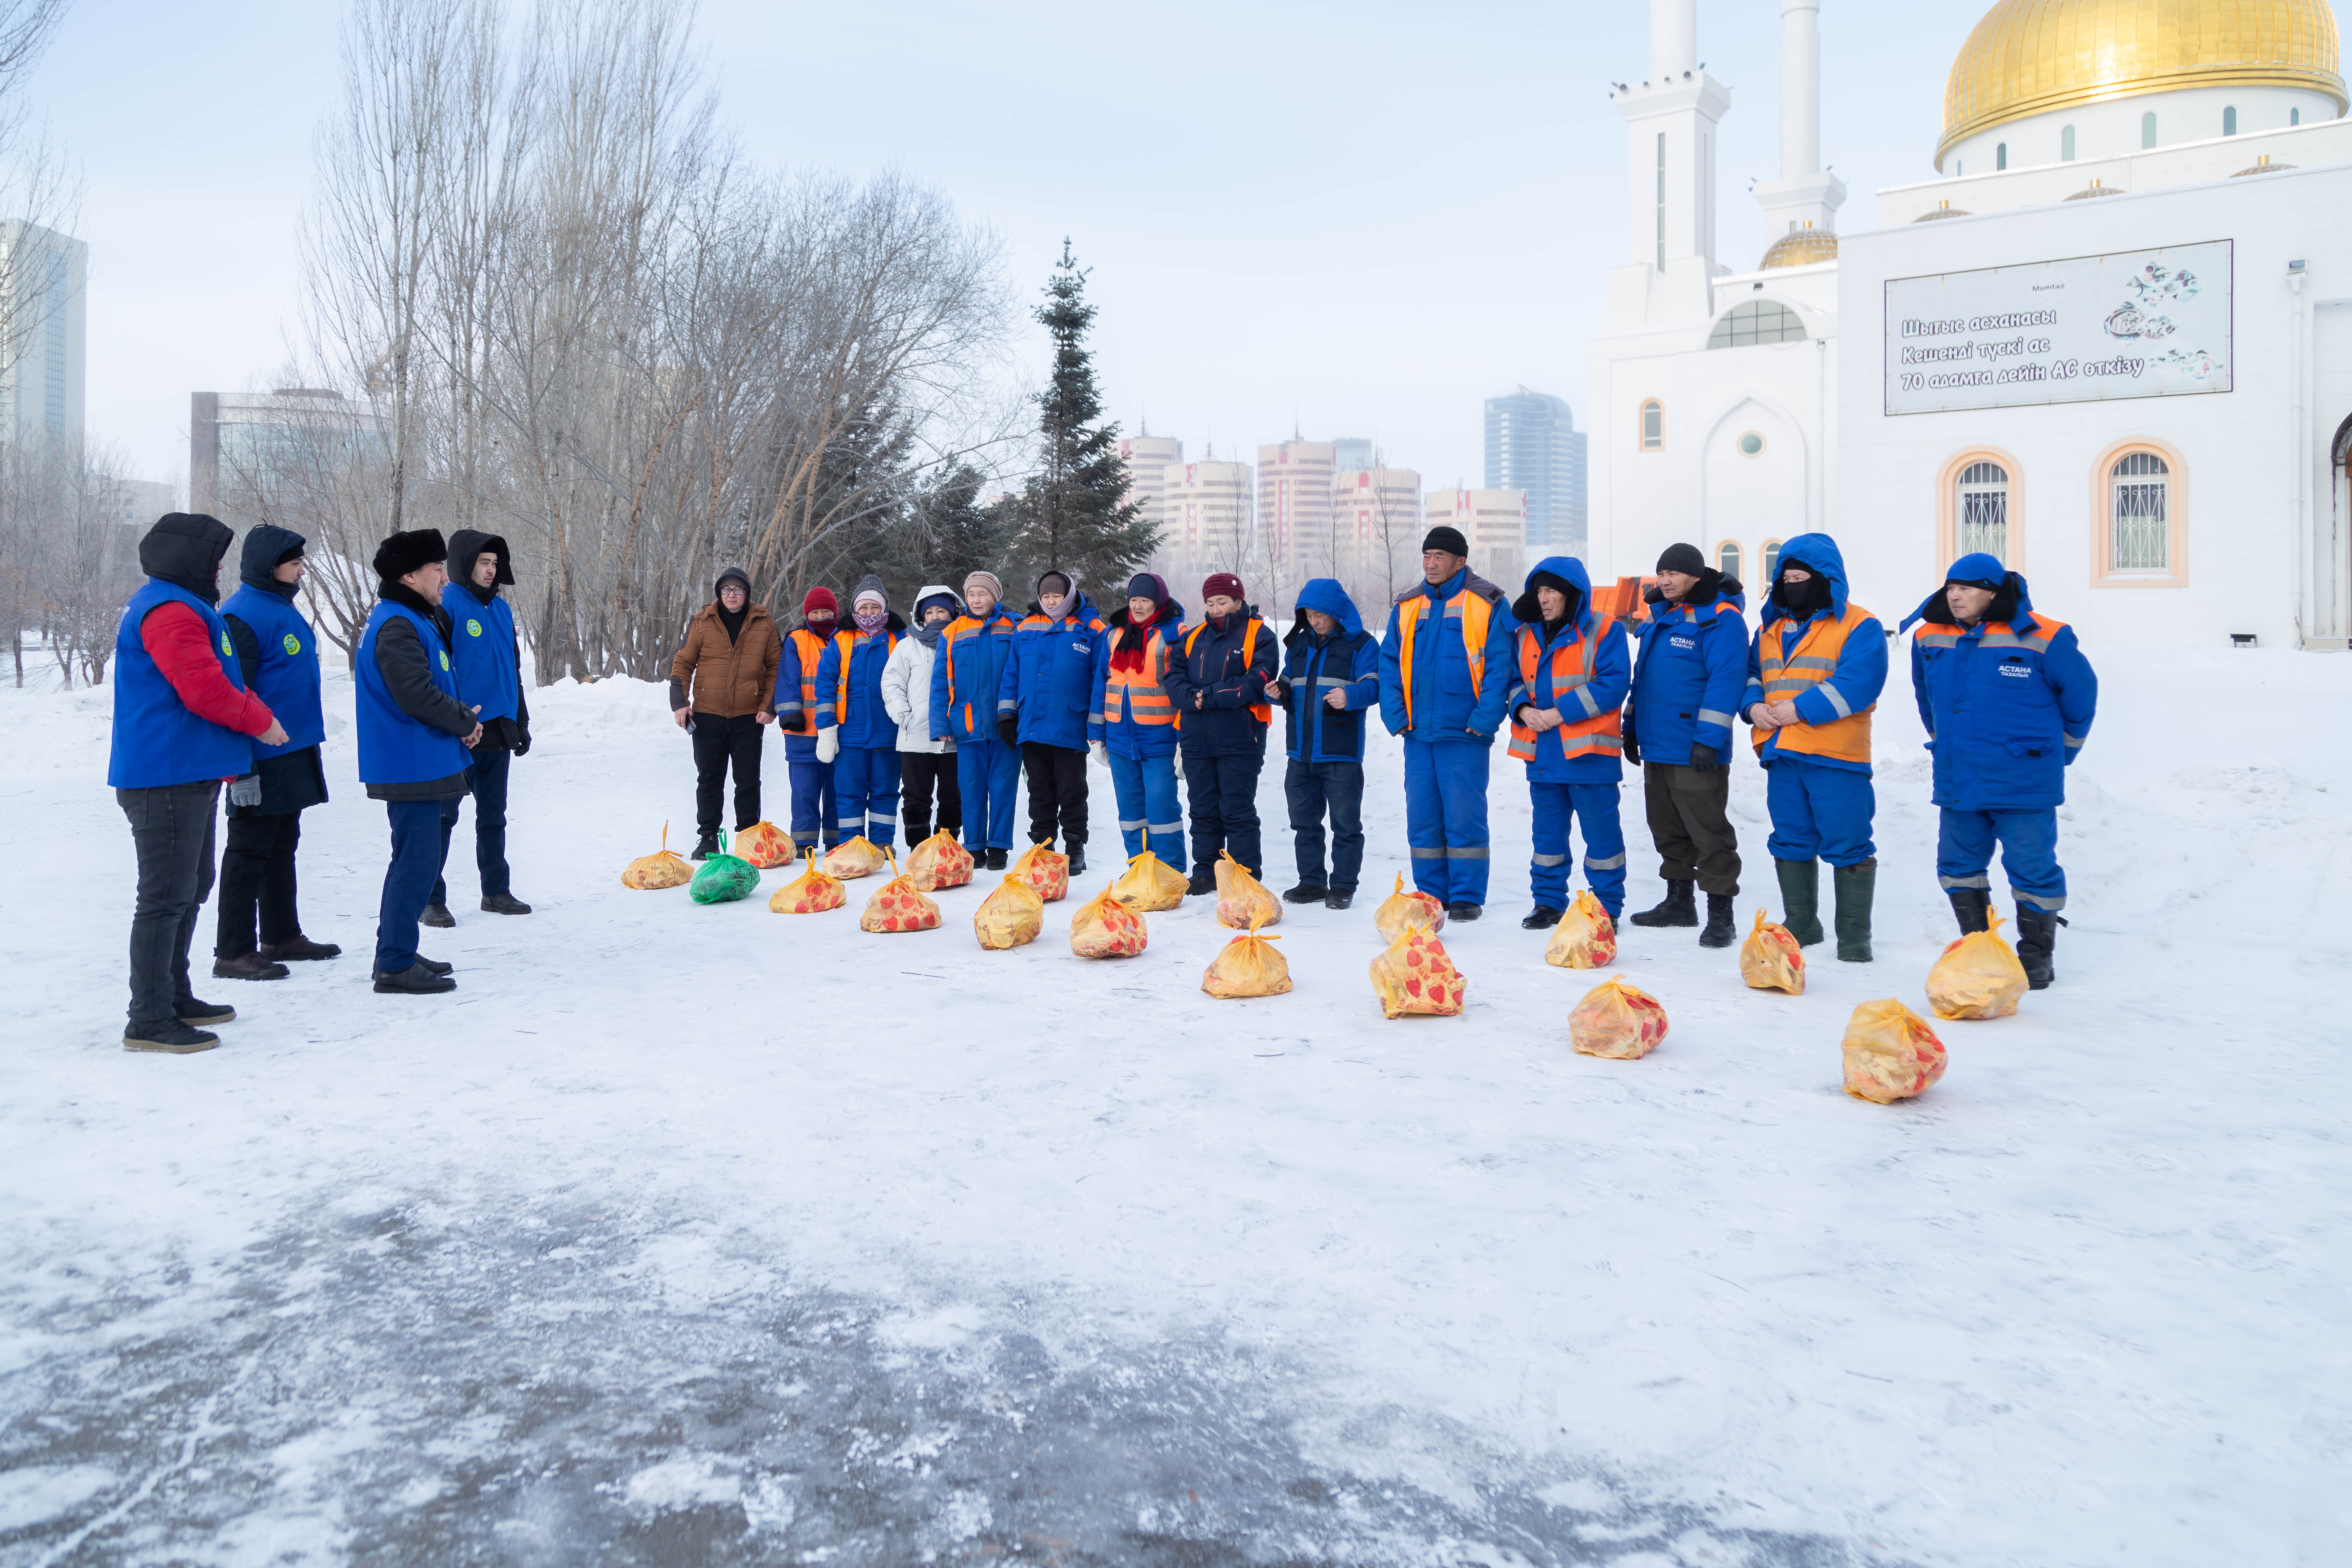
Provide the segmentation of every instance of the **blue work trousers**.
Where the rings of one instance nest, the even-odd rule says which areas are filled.
[[[1287,764],[1285,784],[1290,825],[1295,835],[1295,862],[1300,885],[1351,890],[1359,884],[1365,842],[1361,815],[1365,772],[1360,763],[1349,760],[1313,764],[1292,758]],[[1325,872],[1324,816],[1328,806],[1330,822],[1331,869],[1327,882]]]
[[[1530,887],[1535,904],[1559,910],[1567,909],[1571,817],[1580,827],[1585,851],[1583,865],[1587,883],[1613,921],[1621,915],[1624,899],[1627,857],[1619,812],[1620,785],[1615,783],[1566,784],[1530,781],[1533,849]]]
[[[470,751],[465,774],[475,805],[477,862],[482,897],[488,898],[510,892],[510,871],[505,857],[508,794],[511,752],[484,745]],[[446,864],[448,848],[466,796],[453,796],[440,803],[441,850],[430,902],[446,905]]]
[[[1264,868],[1260,820],[1255,798],[1264,759],[1260,752],[1202,755],[1187,751],[1183,756],[1193,858],[1200,867],[1213,867],[1222,850],[1227,852],[1255,877],[1262,878]]]
[[[836,807],[835,765],[818,761],[814,755],[803,757],[787,755],[791,801],[791,831],[795,848],[817,846],[822,837],[823,847],[829,849],[841,841]]]
[[[1415,888],[1448,904],[1462,902],[1484,906],[1488,888],[1489,853],[1486,794],[1489,773],[1489,748],[1475,742],[1422,742],[1407,736],[1403,743],[1408,834]]]
[[[1108,752],[1125,853],[1130,860],[1148,848],[1160,859],[1180,872],[1187,869],[1183,813],[1180,804],[1173,752],[1133,759],[1113,750]]]
[[[1767,764],[1768,805],[1772,826],[1767,847],[1772,858],[1801,862],[1824,858],[1833,868],[1853,866],[1875,856],[1871,836],[1874,811],[1874,790],[1869,774],[1847,768],[1825,766],[1791,756],[1780,756]]]
[[[2000,849],[2004,869],[2015,901],[2054,912],[2065,908],[2066,878],[2056,858],[2057,825],[2053,807],[1969,812],[1946,807],[1941,809],[1937,849],[1939,884],[1948,891],[1957,888],[1990,889],[1989,867],[1997,842]]]
[[[841,746],[833,767],[839,834],[844,841],[861,835],[877,847],[895,844],[901,766],[896,747],[859,747]]]
[[[420,917],[430,900],[439,871],[443,842],[443,800],[386,801],[391,834],[391,857],[382,891],[374,963],[376,972],[396,974],[416,964]]]
[[[958,740],[955,763],[962,810],[965,847],[976,855],[989,848],[1006,849],[1013,847],[1021,760],[1018,751],[994,738]]]

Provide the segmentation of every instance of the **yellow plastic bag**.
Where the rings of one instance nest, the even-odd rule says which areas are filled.
[[[1406,891],[1403,874],[1397,874],[1395,891],[1378,907],[1375,915],[1376,929],[1384,942],[1392,943],[1410,924],[1433,933],[1442,930],[1447,921],[1444,903],[1433,896],[1417,890]]]
[[[837,846],[824,856],[820,864],[827,875],[841,880],[854,879],[873,874],[884,868],[889,862],[883,850],[861,835]]]
[[[1016,874],[1008,872],[999,888],[987,896],[973,915],[974,931],[983,950],[1006,950],[1034,941],[1042,929],[1045,904],[1036,890]]]
[[[1286,994],[1293,989],[1285,957],[1271,945],[1278,937],[1260,937],[1256,921],[1244,934],[1232,939],[1204,972],[1202,990],[1213,997],[1243,998]]]
[[[1024,880],[1043,901],[1057,901],[1066,895],[1068,885],[1068,858],[1053,850],[1048,844],[1039,843],[1033,846],[1013,861],[1009,873]]]
[[[871,932],[904,932],[939,929],[941,922],[940,908],[919,889],[913,873],[899,873],[875,891],[860,918],[860,929]],[[894,872],[897,867],[893,856],[891,862]]]
[[[1940,1079],[1947,1065],[1947,1050],[1927,1023],[1897,999],[1858,1004],[1852,1016],[1843,1041],[1844,1088],[1848,1095],[1881,1104],[1916,1096]]]
[[[1117,899],[1114,886],[1074,910],[1070,930],[1071,951],[1084,958],[1122,958],[1140,954],[1146,948],[1148,934],[1143,918]]]
[[[1638,1059],[1652,1052],[1668,1033],[1668,1020],[1664,1007],[1654,996],[1623,983],[1620,974],[1588,992],[1569,1016],[1570,1042],[1576,1052],[1613,1059]]]
[[[772,896],[769,905],[771,912],[794,914],[822,912],[843,908],[847,899],[842,883],[820,869],[813,849],[807,853],[803,873],[778,889]]]
[[[1282,905],[1227,851],[1222,851],[1214,870],[1217,893],[1216,920],[1231,929],[1248,930],[1259,925],[1277,923],[1282,919]]]
[[[1739,954],[1739,970],[1745,984],[1757,989],[1780,989],[1791,995],[1802,995],[1805,985],[1805,963],[1801,948],[1791,933],[1782,926],[1769,921],[1765,910],[1759,907],[1750,936],[1743,942]]]
[[[1618,952],[1613,921],[1590,889],[1580,889],[1554,930],[1546,948],[1545,960],[1549,964],[1573,970],[1589,970],[1612,963]]]
[[[944,828],[913,849],[906,867],[917,888],[926,892],[969,884],[973,879],[974,858]]]
[[[1386,1019],[1406,1015],[1454,1016],[1464,1009],[1467,981],[1454,965],[1436,934],[1415,924],[1407,924],[1370,967],[1370,977]]]
[[[625,869],[621,880],[625,889],[654,890],[683,886],[692,880],[693,865],[682,857],[667,849],[667,826],[666,823],[658,852],[634,859]]]
[[[788,834],[769,821],[763,820],[736,833],[730,844],[730,852],[762,870],[786,865],[796,859],[798,853]]]
[[[1154,912],[1178,909],[1187,895],[1188,879],[1148,849],[1129,860],[1128,868],[1111,885],[1111,895],[1132,911]]]
[[[1990,1019],[2013,1015],[2029,987],[2028,978],[2012,947],[1998,934],[2002,920],[1989,905],[1987,931],[1966,934],[1947,946],[1928,974],[1926,988],[1935,1016],[1947,1020]]]

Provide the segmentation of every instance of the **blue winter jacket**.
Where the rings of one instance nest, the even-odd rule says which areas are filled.
[[[1379,702],[1381,653],[1376,640],[1363,629],[1356,606],[1337,579],[1320,578],[1307,581],[1298,592],[1294,625],[1285,639],[1284,690],[1280,704],[1286,711],[1286,756],[1310,764],[1361,761],[1364,748],[1363,712]],[[1317,636],[1303,612],[1311,609],[1332,616],[1339,623],[1328,638]],[[1327,698],[1333,689],[1343,693],[1344,707],[1331,709]]]
[[[1061,616],[1048,618],[1034,603],[1013,634],[998,689],[997,716],[1017,715],[1016,741],[1081,750],[1087,746],[1090,726],[1099,726],[1100,713],[1091,710],[1097,653],[1107,628],[1084,595],[1074,591],[1065,602]]]
[[[1515,621],[1501,589],[1465,568],[1438,587],[1419,584],[1393,605],[1381,642],[1381,710],[1388,730],[1421,742],[1492,744],[1505,720]],[[1492,609],[1483,648],[1483,679],[1474,687],[1469,652],[1465,646],[1460,614],[1442,614],[1443,605],[1465,590],[1486,599]],[[1402,606],[1418,597],[1431,601],[1417,628],[1412,700],[1409,707],[1402,684],[1402,647],[1399,632]]]
[[[961,616],[945,628],[932,668],[929,710],[931,739],[951,739],[960,749],[974,742],[997,741],[998,694],[1019,622],[1000,601],[986,616]]]
[[[1226,618],[1223,628],[1208,618],[1187,631],[1171,651],[1161,684],[1177,712],[1181,749],[1188,757],[1263,754],[1268,730],[1253,710],[1272,705],[1265,688],[1274,679],[1279,661],[1279,639],[1274,627],[1258,616],[1255,606],[1247,606]],[[1248,646],[1247,625],[1253,617],[1260,620],[1254,646]]]
[[[1882,623],[1874,616],[1865,618],[1846,638],[1831,678],[1796,698],[1798,716],[1809,724],[1825,724],[1850,714],[1860,713],[1878,700],[1887,675],[1886,637]],[[1836,619],[1843,616],[1849,598],[1842,552],[1829,535],[1807,532],[1786,541],[1778,555],[1778,566],[1799,564],[1830,581],[1832,597],[1829,605],[1808,618],[1807,625],[1822,618]],[[1751,637],[1747,662],[1747,680],[1738,709],[1744,717],[1764,697],[1759,646]],[[1790,757],[1818,766],[1870,773],[1870,763],[1791,752]],[[1772,597],[1768,585],[1757,637],[1788,614]],[[1770,731],[1758,758],[1767,767],[1778,759],[1779,731]]]
[[[1640,645],[1633,678],[1627,732],[1636,741],[1642,762],[1688,766],[1694,744],[1713,747],[1720,763],[1730,760],[1733,717],[1745,687],[1748,638],[1742,612],[1745,597],[1733,583],[1729,595],[1694,587],[1691,599],[1706,593],[1705,603],[1671,603],[1656,597],[1649,605],[1649,617],[1629,628]]]
[[[827,641],[816,675],[816,724],[819,731],[839,726],[843,747],[897,750],[899,730],[886,710],[881,689],[882,671],[898,637],[907,634],[904,618],[893,610],[882,630],[866,634],[850,626]],[[842,645],[845,635],[850,642],[846,712],[840,712]]]
[[[1910,666],[1920,718],[1931,738],[1935,805],[1965,811],[2051,808],[2064,801],[2063,771],[2079,755],[2095,714],[2097,679],[2071,627],[2032,612],[2026,581],[1988,554],[1975,552],[1954,563],[1946,581],[2000,581],[2005,584],[1983,619],[1971,627],[1959,628],[1940,589],[1903,623],[1926,622],[1914,636]]]
[[[1542,621],[1514,622],[1506,705],[1507,713],[1516,719],[1522,705],[1561,711],[1570,724],[1618,710],[1624,703],[1632,677],[1624,627],[1613,618],[1598,616],[1591,607],[1591,589],[1586,568],[1576,557],[1557,556],[1542,559],[1529,574],[1527,591],[1531,597],[1537,574],[1550,574],[1569,583],[1578,590],[1577,613],[1549,636]],[[1616,752],[1567,757],[1563,730],[1557,728],[1535,735],[1535,757],[1527,763],[1529,783],[1563,784],[1614,783],[1622,777],[1622,760]],[[1556,687],[1551,664],[1556,651],[1585,638],[1596,639],[1592,673],[1585,685]],[[1536,638],[1538,649],[1533,682],[1522,678],[1518,651],[1522,630]]]

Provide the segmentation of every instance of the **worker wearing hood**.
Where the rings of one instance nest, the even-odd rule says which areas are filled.
[[[527,700],[520,672],[519,636],[511,607],[499,589],[515,583],[509,547],[502,536],[460,529],[448,540],[448,584],[442,599],[452,623],[451,649],[460,692],[468,704],[478,704],[484,737],[468,756],[467,779],[475,806],[477,863],[483,911],[512,915],[530,914],[530,906],[512,896],[510,872],[505,854],[509,775],[511,759],[526,754],[530,745]],[[455,925],[447,906],[446,879],[436,880],[423,924]],[[442,803],[442,858],[445,869],[448,847],[466,796],[454,796]]]
[[[1509,754],[1526,763],[1532,811],[1531,913],[1521,921],[1524,929],[1543,930],[1557,925],[1568,905],[1570,820],[1581,826],[1586,882],[1613,921],[1623,910],[1627,857],[1618,807],[1622,769],[1621,712],[1631,679],[1625,634],[1617,621],[1592,610],[1587,569],[1575,556],[1553,556],[1539,562],[1512,609],[1517,625],[1507,704],[1511,719]]]

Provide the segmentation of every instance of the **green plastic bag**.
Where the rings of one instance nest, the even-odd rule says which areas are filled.
[[[696,872],[689,886],[690,898],[698,904],[711,904],[742,900],[757,890],[761,871],[750,862],[727,851],[724,838],[720,854],[709,858]]]

